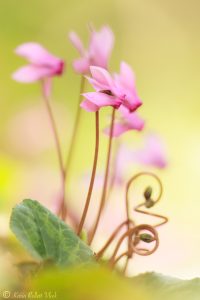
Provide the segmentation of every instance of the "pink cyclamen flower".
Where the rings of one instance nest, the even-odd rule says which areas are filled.
[[[81,103],[81,107],[87,111],[92,112],[98,111],[101,108],[107,106],[111,106],[117,108],[121,105],[121,100],[116,97],[116,96],[112,94],[112,88],[114,84],[113,78],[112,77],[107,70],[104,69],[99,67],[92,66],[90,69],[92,76],[92,78],[87,78],[88,80],[92,85],[96,91],[97,92],[93,92],[85,93],[83,95],[86,99]]]
[[[39,44],[32,42],[28,42],[30,43],[25,43],[19,46],[15,50],[16,54],[23,57],[28,60],[29,64],[17,70],[12,76],[13,79],[19,82],[27,83],[31,83],[40,80],[53,77],[54,76],[62,75],[64,67],[64,61],[48,52],[48,51]]]
[[[118,137],[124,133],[128,131],[133,130],[141,131],[144,127],[145,122],[144,121],[143,119],[139,117],[139,115],[135,112],[129,112],[129,110],[125,107],[122,104],[119,109],[120,115],[121,115],[118,122],[117,120],[114,125],[113,136],[114,137]],[[110,129],[109,127],[104,130],[104,133],[107,135],[111,134],[110,133]]]
[[[100,67],[92,66],[90,68],[91,73],[92,77],[87,78],[96,91],[96,92],[82,94],[87,98],[81,103],[81,107],[88,111],[96,111],[105,106],[112,106],[118,109],[121,104],[125,107],[131,112],[135,111],[142,103],[138,97],[136,92],[134,75],[129,65],[122,61],[121,66],[120,74],[114,74],[112,77],[107,70]]]
[[[113,88],[113,93],[120,99],[121,99],[123,105],[129,109],[132,112],[142,105],[142,103],[137,94],[135,82],[135,75],[132,70],[130,66],[126,63],[122,61],[120,65],[120,73],[118,74],[114,74],[114,80],[115,84]]]
[[[145,144],[143,148],[136,151],[135,153],[135,157],[138,162],[142,164],[151,166],[159,168],[165,168],[167,164],[166,151],[165,147],[161,139],[155,134],[151,134],[146,137],[146,139]]]
[[[112,31],[108,26],[103,26],[99,31],[91,30],[90,36],[90,40],[89,44],[88,49],[85,49],[82,42],[76,33],[72,31],[69,35],[70,40],[74,46],[78,51],[81,57],[75,60],[73,66],[76,72],[82,74],[88,74],[90,71],[90,66],[98,66],[107,69],[109,60],[114,43],[114,35]]]

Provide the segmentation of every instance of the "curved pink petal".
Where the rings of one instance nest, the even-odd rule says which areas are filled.
[[[132,112],[136,110],[136,109],[142,105],[142,102],[138,96],[137,93],[135,85],[135,77],[133,72],[129,65],[122,61],[120,69],[120,74],[114,74],[114,81],[113,79],[114,85],[113,83],[112,90],[113,94],[114,94],[122,100],[123,105],[127,107],[131,113]]]
[[[35,65],[42,66],[46,66],[54,68],[63,68],[63,64],[64,64],[62,60],[51,54],[42,46],[40,44],[32,42],[28,42],[30,43],[25,43],[19,46],[15,49],[15,53],[25,58],[31,63]]]
[[[89,73],[90,69],[88,68],[90,67],[89,62],[87,58],[83,57],[84,58],[81,58],[74,60],[73,64],[74,70],[78,73],[82,74],[86,74]]]
[[[110,90],[113,84],[113,80],[111,76],[108,71],[100,67],[92,66],[91,65],[90,69],[92,76],[93,80],[95,80],[98,84],[99,88],[101,88],[101,90]]]
[[[91,77],[85,76],[89,82],[97,92],[99,92],[107,90],[108,87],[100,83],[96,80]]]
[[[119,109],[119,111],[124,118],[126,118],[130,113],[128,108],[123,105],[121,105]]]
[[[103,26],[100,31],[93,31],[91,35],[90,45],[89,48],[89,52],[93,65],[98,66],[105,68],[109,67],[108,66],[108,63],[110,56],[114,43],[114,35],[112,31],[109,26]]]
[[[130,88],[131,90],[135,88],[135,75],[133,71],[132,70],[132,69],[126,62],[122,61],[120,65],[120,73],[121,83],[126,87]]]
[[[74,47],[78,50],[79,53],[82,57],[85,53],[85,50],[82,42],[78,35],[73,31],[72,30],[69,34],[69,38]]]
[[[129,124],[131,128],[139,131],[143,130],[145,123],[146,122],[135,113],[131,113],[131,116],[129,116]]]
[[[128,126],[128,125],[124,123],[125,124],[121,123],[115,123],[114,126],[114,128],[112,136],[114,137],[118,137],[124,133],[132,129]],[[109,136],[110,134],[110,127],[108,127],[104,129],[104,133]]]
[[[142,105],[142,101],[137,97],[136,98],[132,97],[130,98],[126,97],[122,98],[124,97],[119,97],[121,100],[123,105],[128,108],[130,112],[134,112],[135,111]]]
[[[49,69],[45,68],[38,67],[30,65],[27,65],[17,70],[12,76],[13,79],[19,82],[28,83],[34,82],[46,77],[48,77],[52,75],[53,74],[49,73]]]
[[[88,100],[84,100],[80,105],[80,107],[89,112],[95,112],[99,110],[99,107],[90,101]]]
[[[146,165],[150,165],[155,167],[162,168],[166,167],[167,163],[166,152],[165,148],[162,142],[158,136],[153,134],[152,134],[147,137],[146,142],[144,148],[138,151],[137,153],[137,157],[140,162]]]
[[[145,122],[139,115],[135,112],[130,113],[128,109],[122,105],[121,105],[119,109],[120,113],[122,114],[123,120],[124,123],[128,124],[131,129],[134,129],[140,131],[144,128]]]
[[[121,103],[116,99],[113,97],[103,93],[89,92],[91,93],[84,93],[83,96],[89,101],[94,104],[100,109],[102,107],[108,106],[112,106],[116,108],[118,108]]]
[[[131,68],[126,62],[122,61],[120,65],[120,74],[115,73],[114,76],[115,85],[116,91],[117,93],[126,94],[128,93],[129,95],[133,93],[134,95],[136,90],[135,87],[135,75]]]

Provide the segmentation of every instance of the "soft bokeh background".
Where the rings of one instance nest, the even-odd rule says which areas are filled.
[[[16,203],[27,197],[34,198],[53,208],[59,189],[59,178],[57,160],[46,114],[41,100],[39,86],[35,85],[21,85],[11,80],[11,73],[24,62],[13,54],[13,50],[18,44],[28,41],[36,41],[41,43],[54,53],[66,59],[68,63],[65,75],[61,78],[55,80],[53,105],[63,143],[63,151],[66,152],[73,124],[79,90],[80,80],[79,76],[75,75],[71,67],[71,61],[77,54],[67,39],[68,30],[74,29],[87,41],[87,24],[92,21],[97,28],[104,24],[109,24],[115,33],[116,42],[111,61],[111,70],[118,70],[120,60],[123,59],[132,65],[137,75],[137,87],[144,104],[140,112],[146,120],[148,129],[157,131],[165,141],[169,155],[169,168],[159,173],[165,188],[164,199],[157,210],[169,216],[171,222],[160,230],[161,246],[153,256],[144,258],[136,257],[130,268],[130,274],[151,270],[185,278],[200,276],[200,263],[199,258],[200,236],[199,232],[200,220],[199,182],[200,174],[200,141],[199,137],[200,127],[200,98],[199,81],[200,59],[200,41],[199,37],[200,23],[199,14],[200,4],[198,0],[183,1],[179,0],[108,0],[76,0],[70,1],[36,0],[32,1],[20,0],[0,0],[0,114],[0,229],[1,235],[5,234],[11,207]],[[84,112],[80,129],[71,178],[71,196],[74,192],[74,208],[85,199],[85,190],[81,191],[81,200],[78,194],[81,175],[88,170],[92,162],[93,144],[93,116]],[[102,151],[99,166],[102,170],[106,147],[106,138],[102,137],[101,147]],[[139,138],[137,134],[131,133],[124,139],[134,144]],[[109,111],[104,111],[101,126],[105,125]],[[118,197],[117,201],[124,201]]]

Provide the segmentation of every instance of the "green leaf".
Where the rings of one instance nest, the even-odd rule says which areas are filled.
[[[64,267],[90,263],[94,262],[94,255],[91,249],[74,233],[72,229],[38,202],[27,198],[13,209],[10,222],[10,228],[22,244],[30,253],[33,257],[40,261],[53,261],[56,265]]]
[[[155,273],[146,273],[132,278],[131,281],[134,287],[140,288],[152,296],[154,300],[162,299],[163,300],[200,300],[200,278],[196,278],[191,280],[183,280],[171,277],[170,277]]]

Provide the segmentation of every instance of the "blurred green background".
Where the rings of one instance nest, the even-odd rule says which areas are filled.
[[[131,64],[136,73],[139,94],[144,103],[140,113],[146,120],[147,128],[158,132],[166,143],[169,156],[169,167],[164,171],[158,172],[164,184],[165,190],[163,201],[158,210],[170,217],[170,223],[160,230],[161,245],[158,251],[151,257],[144,258],[136,257],[130,269],[131,274],[149,270],[153,270],[167,274],[186,278],[200,275],[199,249],[200,245],[200,236],[199,232],[200,220],[199,182],[200,174],[200,141],[199,137],[200,127],[200,96],[199,81],[200,59],[200,41],[199,37],[200,23],[199,13],[200,4],[198,0],[183,1],[177,0],[94,0],[67,0],[31,0],[0,0],[0,25],[1,29],[0,42],[0,153],[0,235],[6,234],[8,229],[8,218],[12,206],[24,198],[34,198],[51,207],[58,196],[59,182],[57,160],[47,118],[40,95],[40,90],[38,84],[24,85],[11,81],[11,73],[25,62],[13,53],[15,46],[28,41],[37,41],[54,53],[67,61],[66,74],[61,78],[55,79],[53,105],[65,153],[69,141],[78,98],[80,79],[72,70],[71,62],[77,55],[67,38],[68,32],[73,29],[77,31],[86,43],[88,34],[86,25],[91,21],[97,29],[104,24],[111,25],[116,37],[116,42],[111,61],[111,70],[118,70],[120,60],[124,60]],[[93,115],[83,112],[71,178],[71,192],[77,194],[80,175],[91,166],[93,148]],[[107,138],[102,136],[101,144],[100,169],[105,157]],[[129,133],[124,139],[134,144],[139,134]],[[103,128],[107,120],[108,111],[103,112],[101,127]],[[77,201],[84,201],[76,195]]]

